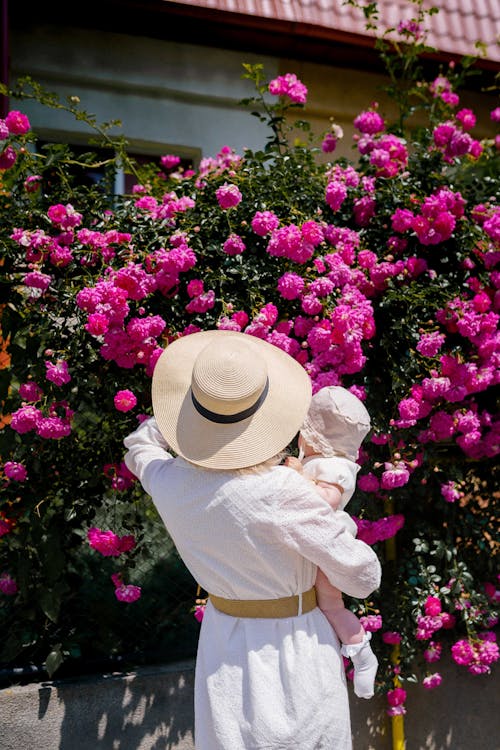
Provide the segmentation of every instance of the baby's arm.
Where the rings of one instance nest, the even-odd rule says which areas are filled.
[[[339,485],[333,484],[320,480],[313,480],[317,490],[321,497],[326,500],[333,510],[337,510],[341,504],[341,502],[343,491]]]
[[[333,510],[337,510],[341,504],[341,501],[343,490],[340,485],[328,483],[322,480],[316,480],[307,475],[303,470],[303,463],[297,458],[292,456],[288,456],[285,461],[286,466],[293,469],[308,479],[314,484],[317,491],[320,495],[330,506]]]

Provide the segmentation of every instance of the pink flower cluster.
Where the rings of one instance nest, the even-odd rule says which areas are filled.
[[[158,251],[153,259],[150,255],[146,261],[155,272],[149,275],[139,264],[131,263],[121,269],[109,281],[98,281],[95,287],[86,287],[77,294],[76,300],[78,307],[88,313],[86,329],[91,335],[104,338],[99,351],[105,359],[114,361],[121,367],[129,369],[137,365],[145,366],[147,374],[152,374],[152,370],[161,351],[157,339],[163,332],[166,326],[165,322],[159,315],[141,318],[133,316],[125,326],[124,321],[130,310],[128,299],[140,300],[147,296],[156,285],[159,277],[161,283],[166,283],[165,265],[169,263],[168,253]],[[176,281],[178,271],[173,271],[167,283],[168,288]],[[177,247],[170,252],[178,251],[177,260],[182,253]],[[188,262],[183,261],[182,268],[190,267]],[[175,267],[180,268],[173,260]]]
[[[171,154],[168,154],[161,157],[160,161],[163,168],[167,170],[171,170],[180,164],[181,160],[179,156]]]
[[[219,151],[215,157],[204,157],[200,162],[198,173],[198,177],[196,181],[196,187],[200,189],[204,187],[206,183],[205,178],[209,176],[218,176],[227,173],[231,176],[238,170],[244,161],[243,157],[239,155],[230,147],[226,145]]]
[[[386,696],[389,707],[386,712],[390,716],[402,715],[406,713],[406,709],[404,705],[407,695],[406,691],[403,688],[397,687],[387,692]]]
[[[440,74],[429,86],[429,88],[434,98],[440,98],[444,103],[450,107],[456,107],[459,103],[459,97],[452,89],[452,85],[448,78]]]
[[[322,141],[321,148],[324,153],[331,153],[336,150],[337,142],[344,136],[343,129],[338,125],[333,122],[330,132],[327,133]]]
[[[424,199],[420,207],[420,213],[415,214],[408,209],[397,209],[392,216],[392,226],[395,231],[403,233],[410,229],[414,231],[423,246],[441,244],[451,237],[457,222],[464,214],[465,201],[459,192],[454,192],[448,188],[443,187]]]
[[[361,112],[354,120],[354,125],[359,131],[365,135],[374,135],[382,132],[385,128],[385,124],[384,120],[377,110],[379,105],[375,103],[372,109]]]
[[[424,614],[417,617],[417,623],[416,640],[426,640],[431,638],[435,632],[441,629],[450,629],[454,627],[456,620],[455,616],[442,611],[442,606],[439,598],[429,595],[424,604]]]
[[[202,604],[196,604],[194,608],[194,616],[197,621],[201,623],[203,619],[205,611],[206,605]]]
[[[471,279],[471,288],[474,293],[469,299],[465,296],[450,300],[445,307],[436,313],[436,319],[451,336],[462,336],[468,343],[463,346],[464,351],[470,350],[467,360],[445,353],[438,358],[435,368],[418,384],[411,386],[410,396],[399,403],[400,420],[393,421],[396,427],[411,427],[419,420],[429,417],[429,428],[419,433],[419,442],[454,440],[466,454],[474,458],[496,455],[498,441],[499,423],[488,411],[479,411],[475,402],[466,400],[498,382],[499,347],[498,324],[500,316],[491,309],[493,293],[491,289],[487,290]],[[446,334],[436,331],[421,336],[416,349],[424,356],[435,357],[446,341]],[[448,484],[442,488],[443,497],[449,502],[459,498],[453,492],[453,487]],[[446,404],[464,404],[450,412]]]
[[[4,473],[7,478],[14,481],[23,482],[27,479],[27,472],[26,467],[22,464],[18,462],[7,461],[4,465]]]
[[[136,480],[136,477],[130,471],[124,462],[114,463],[104,465],[103,472],[106,477],[111,480],[111,488],[117,491],[124,491],[131,487]]]
[[[242,201],[242,194],[236,185],[226,182],[216,190],[216,197],[221,209],[226,210],[236,206]]]
[[[381,629],[383,623],[381,615],[367,615],[359,618],[362,625],[364,629],[368,632],[375,632]]]
[[[203,313],[214,307],[215,303],[215,292],[211,289],[205,292],[204,283],[201,279],[193,279],[188,283],[186,288],[188,295],[191,299],[189,303],[185,307],[186,311],[190,313]]]
[[[445,341],[445,334],[441,333],[438,331],[434,331],[429,333],[422,333],[422,334],[416,346],[416,350],[423,356],[430,357],[434,357],[438,353]]]
[[[449,503],[454,503],[465,495],[461,490],[459,490],[456,484],[453,480],[441,484],[441,494],[445,501]]]
[[[258,236],[264,236],[273,232],[279,227],[279,220],[275,213],[271,211],[262,211],[264,212],[257,211],[254,216],[251,223],[252,229]]]
[[[0,576],[0,592],[8,596],[12,596],[16,594],[18,590],[18,587],[16,582],[7,572],[3,572]]]
[[[491,670],[491,664],[495,662],[499,659],[499,649],[498,645],[494,639],[494,633],[492,638],[488,637],[476,639],[462,639],[453,644],[451,651],[452,657],[456,663],[463,666],[467,666],[469,672],[473,674],[488,674]]]
[[[233,308],[232,305],[228,305],[228,310],[226,311],[233,313],[229,316],[225,315],[220,318],[217,324],[217,328],[224,330],[231,330],[241,332],[248,324],[249,318],[246,312],[241,310],[233,312]]]
[[[358,528],[357,538],[363,541],[367,544],[372,545],[380,541],[384,541],[395,536],[396,533],[403,527],[405,520],[403,514],[396,514],[379,519],[375,521],[371,521],[364,519],[360,519],[353,517]]]
[[[61,386],[70,382],[71,380],[71,376],[69,372],[67,361],[60,359],[54,363],[50,361],[45,361],[46,373],[46,378],[57,386]]]
[[[17,110],[13,110],[8,112],[5,119],[0,119],[0,141],[4,141],[8,138],[26,134],[30,129],[30,123],[26,115]],[[17,159],[17,151],[10,145],[0,145],[0,171],[9,169],[13,166]]]
[[[10,533],[16,524],[15,520],[6,516],[1,510],[0,513],[0,537]]]
[[[246,246],[242,238],[238,234],[232,233],[226,240],[223,245],[223,251],[228,255],[233,256],[242,254],[245,250]]]
[[[278,76],[269,83],[269,92],[275,96],[286,96],[294,103],[305,104],[307,100],[308,88],[297,78],[296,74],[288,73],[287,74]]]
[[[150,216],[153,221],[160,221],[167,220],[170,226],[175,226],[175,218],[177,214],[181,214],[194,207],[195,202],[190,196],[184,196],[178,197],[174,190],[163,195],[161,202],[152,196],[146,195],[136,200],[135,205],[137,208],[142,210]]]
[[[304,264],[311,258],[314,253],[316,247],[322,242],[324,237],[321,225],[314,221],[309,221],[304,223],[301,227],[291,224],[284,226],[273,231],[266,249],[269,255],[276,257],[284,257],[289,259],[298,264]]]
[[[479,141],[474,139],[467,131],[471,129],[475,126],[476,120],[474,113],[468,109],[462,109],[455,116],[455,120],[448,120],[435,127],[433,133],[433,139],[436,149],[442,152],[445,161],[451,163],[458,157],[462,157],[468,155],[474,159],[478,159],[483,150],[483,146]]]
[[[342,167],[336,164],[327,174],[328,183],[326,189],[325,198],[326,202],[330,207],[333,212],[339,211],[348,195],[348,188],[357,188],[360,183],[360,176],[353,167]]]
[[[441,659],[442,651],[442,644],[438,642],[431,640],[424,651],[424,658],[427,663],[435,663]]]
[[[110,263],[116,255],[116,250],[114,245],[125,245],[129,243],[131,239],[131,234],[114,230],[110,230],[103,232],[83,228],[77,231],[76,236],[78,243],[82,246],[83,254],[80,259],[80,263],[85,266],[95,266],[100,260],[104,263]]]
[[[433,689],[441,685],[442,681],[442,677],[441,674],[436,672],[432,674],[428,675],[422,680],[422,684],[425,689]]]
[[[130,584],[125,584],[121,573],[116,573],[111,576],[111,578],[115,587],[115,595],[118,601],[126,603],[131,603],[137,601],[141,596],[141,587]]]
[[[370,164],[375,167],[375,173],[377,177],[391,178],[402,172],[408,164],[408,151],[405,140],[393,134],[378,135],[385,129],[384,119],[375,111],[368,111],[360,114],[353,124],[364,134],[360,137],[356,136],[358,149],[361,155],[369,157]]]
[[[69,407],[66,401],[54,402],[48,407],[48,414],[46,417],[42,411],[34,406],[27,404],[23,404],[20,408],[13,412],[10,425],[18,434],[24,434],[28,432],[35,431],[40,437],[48,439],[60,439],[68,436],[71,432],[71,421],[74,413]]]
[[[47,235],[44,230],[25,230],[17,228],[10,237],[22,247],[26,248],[26,261],[30,264],[38,264],[24,277],[24,283],[30,287],[45,291],[53,280],[51,276],[41,270],[41,265],[46,262],[56,268],[64,268],[77,260],[83,266],[93,266],[100,262],[108,263],[116,256],[114,245],[122,245],[130,242],[131,234],[112,230],[101,232],[84,228],[74,231],[81,222],[82,217],[71,204],[56,204],[49,208],[48,215],[54,229],[60,232],[55,236]]]
[[[43,273],[38,270],[35,270],[28,273],[24,276],[23,283],[28,287],[32,289],[36,289],[43,293],[47,290],[53,280],[52,276]]]
[[[104,531],[95,527],[91,527],[87,533],[87,538],[90,546],[99,552],[104,556],[112,556],[116,557],[134,548],[136,543],[134,535],[118,536],[110,530]]]
[[[137,403],[137,399],[134,393],[128,389],[124,389],[117,392],[114,397],[114,402],[115,408],[119,411],[123,412],[127,412],[134,408]]]
[[[425,33],[420,24],[414,19],[404,20],[400,21],[397,27],[397,32],[401,35],[414,41],[419,41],[425,34]]]

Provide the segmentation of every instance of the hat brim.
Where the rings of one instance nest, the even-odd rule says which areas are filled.
[[[264,341],[243,333],[216,330],[196,333],[178,339],[167,346],[155,366],[152,383],[153,412],[160,430],[168,444],[176,453],[192,463],[208,468],[229,469],[243,468],[261,463],[283,450],[297,433],[306,415],[311,397],[311,381],[303,367],[284,351]],[[191,396],[191,381],[193,366],[198,355],[214,337],[241,337],[267,364],[269,387],[265,400],[253,415],[239,422],[227,424],[216,423],[204,417],[195,409]]]

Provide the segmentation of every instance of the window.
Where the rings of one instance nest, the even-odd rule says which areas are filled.
[[[84,136],[75,136],[75,134],[54,132],[51,137],[47,137],[38,141],[40,150],[45,145],[53,145],[59,143],[68,145],[76,157],[91,152],[96,155],[95,165],[83,170],[78,166],[78,172],[82,181],[89,185],[99,184],[106,177],[106,165],[100,163],[108,161],[112,150],[87,144]],[[169,153],[180,157],[180,163],[175,169],[189,170],[195,168],[201,159],[201,150],[183,146],[174,146],[158,143],[149,143],[137,144],[131,143],[128,154],[138,165],[151,163],[157,164],[158,170],[167,173],[175,170],[162,167],[161,158]],[[115,170],[114,181],[114,191],[116,195],[130,194],[137,181],[135,175],[126,171],[119,167]]]

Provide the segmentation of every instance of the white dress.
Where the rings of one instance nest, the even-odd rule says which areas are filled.
[[[148,420],[125,439],[127,465],[151,496],[187,568],[204,589],[221,597],[239,599],[269,599],[301,593],[311,588],[319,565],[334,585],[353,597],[367,597],[380,584],[380,564],[372,549],[346,532],[326,502],[320,498],[305,478],[281,465],[261,474],[206,470],[169,455],[153,418]],[[339,644],[333,630],[319,609],[294,617],[279,619],[236,618],[221,613],[208,603],[202,624],[197,656],[195,686],[195,740],[197,750],[348,750],[352,748],[347,690]]]

